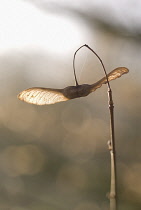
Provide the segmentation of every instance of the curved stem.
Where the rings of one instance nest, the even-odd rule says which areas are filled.
[[[73,63],[74,74],[76,85],[77,87],[78,83],[76,75],[75,66],[75,58],[76,54],[81,48],[86,47],[95,54],[101,63],[106,77],[107,81],[108,88],[111,89],[110,86],[110,84],[108,80],[108,76],[104,65],[103,62],[96,52],[91,48],[87,45],[85,45],[87,44],[83,45],[76,50],[74,54]]]
[[[75,68],[75,58],[76,54],[81,48],[85,46],[86,45],[83,45],[77,49],[74,54],[73,63],[74,74],[76,85],[77,87],[79,85],[77,80]]]
[[[110,203],[110,210],[117,210],[117,184],[116,167],[116,156],[115,143],[115,139],[114,122],[114,108],[112,96],[112,92],[108,78],[108,76],[104,65],[103,62],[96,52],[91,48],[87,45],[85,44],[78,48],[74,54],[73,63],[74,75],[76,83],[76,87],[78,85],[77,76],[76,78],[75,63],[75,58],[76,54],[82,47],[86,47],[95,54],[101,63],[107,80],[108,92],[108,100],[110,115],[110,136],[109,147],[111,159],[111,179],[110,196],[109,195]]]

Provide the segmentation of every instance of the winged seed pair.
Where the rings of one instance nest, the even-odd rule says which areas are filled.
[[[21,92],[18,96],[19,99],[28,103],[38,105],[42,105],[53,104],[64,101],[81,97],[84,97],[95,91],[96,89],[101,87],[102,85],[107,83],[109,88],[110,88],[109,81],[113,80],[120,77],[124,74],[128,73],[130,71],[125,67],[119,67],[115,69],[108,74],[107,74],[103,63],[99,56],[87,45],[83,45],[75,52],[74,57],[73,63],[75,82],[76,80],[76,86],[69,86],[62,89],[47,88],[39,87],[35,87],[27,89]],[[89,49],[97,56],[101,63],[103,67],[105,73],[105,77],[102,78],[102,79],[91,85],[87,84],[78,85],[80,84],[78,84],[75,72],[75,56],[79,49],[83,48],[81,47],[86,47]]]

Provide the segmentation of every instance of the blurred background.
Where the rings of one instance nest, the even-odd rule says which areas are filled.
[[[103,86],[95,92],[87,97],[47,106],[38,106],[24,103],[17,99],[17,94],[23,90],[32,87],[43,87],[62,88],[75,84],[73,73],[72,62],[74,53],[82,44],[87,44],[99,54],[103,61],[108,72],[122,65],[130,69],[129,73],[111,83],[115,108],[115,124],[117,157],[119,210],[141,210],[141,154],[140,129],[141,115],[140,111],[141,103],[140,97],[141,89],[141,65],[140,61],[141,51],[141,0],[131,0],[116,1],[108,0],[79,0],[75,1],[67,0],[18,0],[4,1],[0,0],[0,88],[0,95],[1,99],[0,108],[0,209],[5,210],[103,210],[109,210],[109,201],[107,197],[110,187],[110,157],[107,145],[109,138],[109,114],[107,98],[107,85]],[[102,68],[96,57],[87,48],[81,48],[76,57],[76,70],[79,84],[85,83],[92,84],[104,76]]]

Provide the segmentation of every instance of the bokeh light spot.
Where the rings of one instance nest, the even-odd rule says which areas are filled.
[[[25,145],[21,146],[10,146],[5,149],[0,155],[0,161],[1,165],[0,169],[8,175],[11,176],[29,175],[33,175],[38,173],[42,170],[45,160],[45,158],[42,152],[37,146],[33,145]]]

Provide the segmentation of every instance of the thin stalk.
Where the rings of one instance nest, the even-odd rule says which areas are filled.
[[[82,47],[86,47],[95,54],[101,63],[107,80],[108,92],[108,102],[110,114],[110,140],[108,143],[109,148],[110,152],[111,162],[111,182],[109,198],[110,200],[110,210],[117,210],[117,183],[116,166],[116,156],[115,143],[115,139],[114,122],[114,106],[112,96],[112,92],[109,81],[108,80],[108,76],[104,65],[103,62],[96,52],[91,48],[87,45],[85,44],[78,48],[74,54],[73,64],[74,74],[76,85],[77,87],[78,83],[76,75],[75,66],[75,58],[76,54]]]
[[[112,97],[112,93],[111,89],[108,89],[109,108],[110,114],[110,138],[111,138],[109,143],[109,147],[111,160],[111,182],[109,198],[110,200],[110,210],[117,210],[117,182],[116,165],[116,156],[115,143],[115,139],[114,122],[114,106]]]
[[[110,86],[110,84],[108,80],[108,76],[104,65],[103,62],[97,53],[91,48],[87,45],[85,45],[87,44],[83,45],[76,50],[74,54],[73,63],[74,74],[76,85],[77,87],[78,83],[76,75],[75,66],[75,58],[76,54],[81,48],[86,47],[92,52],[94,53],[99,60],[103,68],[107,81],[108,88],[111,89]]]

